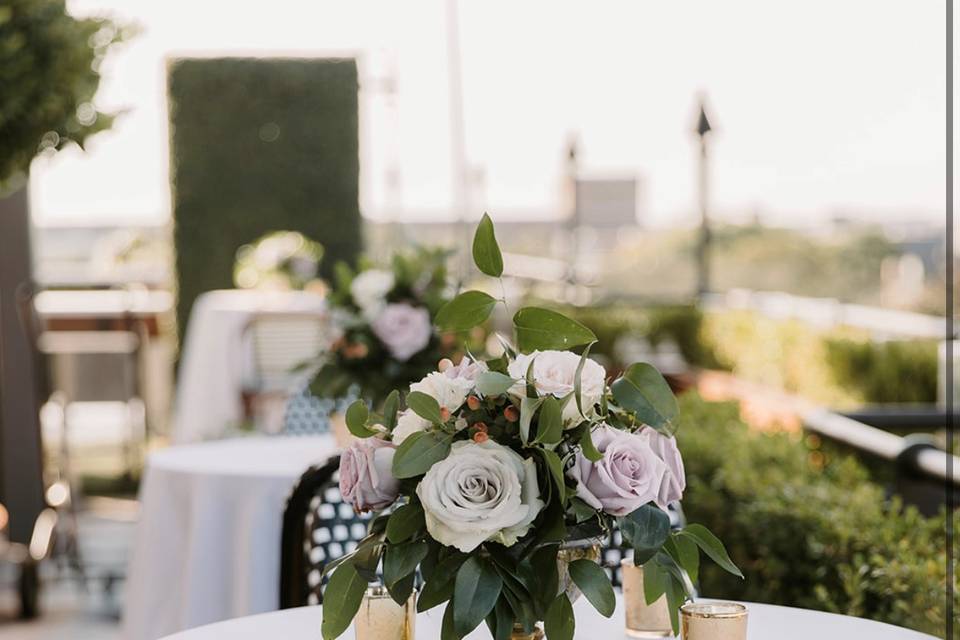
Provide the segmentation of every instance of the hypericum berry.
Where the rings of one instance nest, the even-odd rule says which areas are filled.
[[[454,366],[452,361],[448,358],[444,358],[439,361],[438,365],[438,369],[441,373],[445,371],[451,367]]]
[[[445,407],[441,407],[440,410],[440,414],[443,421],[445,422],[450,418],[451,414],[450,410],[449,409]]]
[[[478,444],[486,442],[489,438],[488,434],[484,431],[477,431],[473,436],[473,441]]]
[[[516,407],[512,405],[508,405],[504,410],[504,416],[508,422],[517,422],[519,419],[519,412]]]
[[[482,432],[486,433],[488,430],[488,428],[486,424],[482,422],[478,422],[474,424],[473,423],[472,428],[480,432]]]
[[[479,409],[481,405],[480,399],[477,396],[471,395],[467,397],[467,404],[470,409],[475,411]]]

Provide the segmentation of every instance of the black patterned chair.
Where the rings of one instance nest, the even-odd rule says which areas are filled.
[[[343,502],[339,488],[339,456],[333,456],[324,465],[311,467],[301,477],[288,499],[283,518],[281,552],[280,609],[321,604],[327,577],[321,574],[326,564],[355,549],[359,541],[366,536],[368,522],[372,516],[368,514],[356,514],[351,505]]]
[[[627,555],[627,549],[623,544],[620,530],[614,526],[602,551],[601,563],[611,577],[611,581],[614,587],[622,587],[620,562]],[[685,518],[679,501],[669,504],[667,511],[671,521],[671,530],[678,530],[684,526]]]

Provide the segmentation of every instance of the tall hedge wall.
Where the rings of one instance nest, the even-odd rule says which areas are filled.
[[[217,59],[177,59],[168,67],[168,91],[171,132],[171,173],[178,290],[177,318],[182,336],[193,300],[203,291],[232,287],[232,268],[237,248],[270,230],[293,229],[321,242],[326,250],[322,271],[329,277],[332,265],[340,259],[353,262],[360,248],[361,236],[358,197],[358,77],[354,59],[267,59],[221,58]]]

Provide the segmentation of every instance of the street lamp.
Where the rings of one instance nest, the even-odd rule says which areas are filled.
[[[698,196],[701,219],[700,230],[697,248],[697,296],[701,301],[710,289],[709,248],[711,237],[708,212],[709,176],[709,163],[707,138],[712,129],[705,111],[704,99],[701,95],[699,114],[695,130],[699,138],[700,148],[698,167]]]

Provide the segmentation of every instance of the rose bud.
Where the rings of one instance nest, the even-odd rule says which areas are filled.
[[[445,407],[441,407],[440,410],[440,414],[443,421],[445,422],[450,418],[451,414],[450,410],[449,409]]]
[[[479,409],[481,405],[480,399],[477,396],[471,395],[467,397],[467,404],[470,409],[475,411]]]
[[[519,419],[519,412],[517,408],[512,405],[508,405],[504,410],[504,416],[508,422],[517,422]]]
[[[473,441],[476,443],[481,444],[487,441],[489,438],[488,434],[484,431],[477,431],[473,436]]]
[[[445,371],[451,367],[454,366],[452,361],[448,358],[444,358],[439,361],[438,365],[438,369],[441,373]]]

